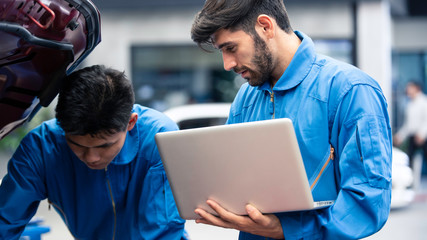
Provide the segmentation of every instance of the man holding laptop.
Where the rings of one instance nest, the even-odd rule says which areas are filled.
[[[248,81],[240,89],[231,107],[228,124],[240,123],[278,118],[288,118],[292,120],[307,175],[312,188],[313,197],[320,199],[325,192],[336,191],[337,195],[333,206],[316,210],[263,214],[253,206],[246,205],[247,216],[235,215],[211,200],[206,202],[216,214],[212,214],[200,208],[194,210],[200,217],[197,222],[228,228],[233,228],[241,231],[239,239],[315,239],[359,239],[377,232],[385,223],[388,217],[391,197],[391,131],[385,98],[378,83],[365,73],[355,67],[315,53],[312,40],[302,32],[293,31],[282,0],[207,0],[203,8],[196,17],[191,31],[192,39],[202,47],[206,44],[211,44],[222,52],[225,69],[235,71]],[[260,147],[270,143],[260,142]]]

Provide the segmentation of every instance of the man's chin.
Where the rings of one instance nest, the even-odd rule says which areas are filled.
[[[87,167],[93,170],[101,170],[105,169],[106,166],[103,164],[87,164],[86,162]]]
[[[254,81],[250,79],[246,79],[249,85],[253,87],[257,87],[263,85],[264,83],[265,82],[259,81]]]

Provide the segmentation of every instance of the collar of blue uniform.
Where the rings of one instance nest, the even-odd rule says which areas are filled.
[[[135,124],[134,128],[132,130],[127,132],[126,138],[123,147],[119,153],[111,163],[119,165],[127,164],[134,160],[138,152],[140,144],[140,137],[138,133],[138,124]]]
[[[275,91],[281,91],[288,90],[295,87],[303,81],[310,71],[315,60],[315,56],[314,45],[313,41],[308,36],[301,32],[295,30],[295,33],[302,41],[300,45],[291,62],[283,74],[275,85],[273,89]],[[260,90],[271,90],[270,82],[267,82],[257,88]]]

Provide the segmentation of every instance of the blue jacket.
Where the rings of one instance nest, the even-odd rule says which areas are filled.
[[[181,239],[183,235],[184,221],[179,216],[161,161],[153,136],[158,132],[176,130],[176,124],[159,112],[143,107],[135,105],[134,110],[139,116],[136,126],[128,133],[122,150],[109,165],[107,170],[94,170],[90,169],[76,157],[66,143],[63,130],[58,126],[56,120],[47,121],[29,133],[23,140],[8,165],[8,173],[3,180],[0,190],[0,239],[18,239],[25,226],[35,213],[40,201],[47,198],[65,222],[75,239],[168,239]]]
[[[247,83],[242,86],[232,104],[228,121],[229,124],[277,118],[290,118],[293,122],[308,178],[313,187],[314,201],[336,199],[333,206],[319,210],[276,214],[281,222],[286,240],[299,239],[359,239],[374,233],[384,225],[388,217],[391,198],[391,160],[392,138],[386,101],[377,82],[355,67],[315,53],[312,39],[299,32],[295,33],[303,40],[289,66],[273,88],[267,83],[258,87],[251,87]],[[239,239],[266,239],[242,232]],[[333,160],[328,162],[331,146],[335,149]]]

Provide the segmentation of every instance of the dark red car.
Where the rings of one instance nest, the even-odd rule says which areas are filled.
[[[14,129],[30,119],[41,107],[48,106],[58,93],[63,77],[73,71],[101,40],[100,27],[100,15],[98,10],[90,0],[0,0],[0,140]]]

